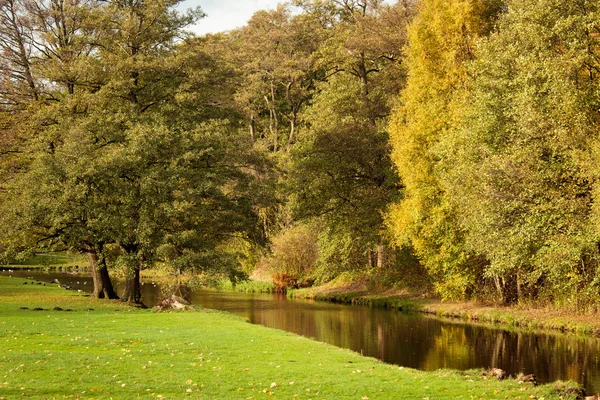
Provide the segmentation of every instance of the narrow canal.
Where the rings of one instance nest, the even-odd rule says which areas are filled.
[[[464,323],[442,321],[437,318],[359,306],[351,306],[311,301],[291,300],[282,295],[250,294],[211,291],[199,289],[192,293],[192,302],[204,307],[226,311],[245,318],[253,323],[287,331],[349,349],[391,363],[423,370],[434,370],[442,368],[462,369],[497,367],[514,376],[520,373],[536,375],[540,383],[558,380],[574,380],[583,384],[588,394],[600,393],[600,339],[591,337],[581,338],[567,335],[505,330]],[[15,271],[10,273],[4,269],[0,274],[24,277],[47,282],[57,280],[78,290],[91,290],[91,277],[61,273],[46,273],[39,271]],[[149,305],[157,303],[160,288],[150,283],[142,285],[144,303]],[[123,289],[117,284],[118,291]]]

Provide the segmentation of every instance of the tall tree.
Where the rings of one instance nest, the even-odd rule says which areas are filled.
[[[498,31],[477,47],[477,60],[471,66],[470,94],[465,101],[463,127],[445,144],[455,161],[448,164],[444,176],[445,185],[459,208],[462,222],[467,231],[467,244],[490,261],[484,274],[494,281],[502,301],[513,302],[528,297],[545,296],[560,302],[577,304],[588,295],[598,294],[598,242],[595,199],[597,191],[598,108],[599,28],[597,23],[600,9],[595,1],[576,2],[513,0],[498,26]]]
[[[230,40],[242,79],[236,94],[236,99],[244,113],[249,127],[251,137],[255,140],[263,138],[270,150],[286,149],[296,140],[299,113],[308,102],[314,92],[316,81],[322,79],[322,73],[315,64],[314,54],[326,32],[312,19],[304,15],[292,15],[288,5],[280,5],[277,9],[269,11],[260,11],[254,14],[246,26],[231,33]]]
[[[406,39],[406,28],[414,14],[414,9],[409,2],[400,2],[390,7],[378,1],[362,2],[307,2],[299,3],[320,20],[326,19],[331,24],[329,37],[318,50],[318,61],[329,77],[326,82],[318,84],[319,93],[303,116],[307,126],[301,142],[293,154],[290,177],[298,218],[319,217],[329,228],[330,240],[341,239],[339,250],[346,248],[344,238],[350,236],[362,254],[363,264],[382,267],[385,262],[385,239],[382,215],[390,202],[398,195],[399,183],[392,171],[388,133],[386,127],[393,99],[404,83],[404,66],[401,51]],[[329,17],[323,19],[323,13],[329,13]]]
[[[45,161],[54,166],[55,148],[64,142],[65,136],[61,130],[66,121],[72,121],[71,116],[81,113],[82,96],[96,86],[103,80],[98,70],[93,68],[97,64],[90,54],[97,48],[98,30],[91,29],[92,23],[98,16],[99,3],[92,1],[64,1],[55,0],[38,2],[12,1],[2,3],[2,42],[8,68],[3,69],[4,87],[10,89],[3,92],[3,97],[6,101],[4,111],[10,118],[4,138],[12,138],[3,143],[2,167],[7,184],[4,194],[15,195],[16,191],[26,192],[36,185],[22,172],[35,170],[39,166],[40,156],[50,156]],[[59,236],[67,247],[76,246],[78,251],[90,252],[91,260],[96,260],[96,247],[73,229],[52,225],[49,221],[49,214],[40,213],[40,205],[34,216],[23,210],[26,204],[34,208],[34,200],[47,201],[49,197],[36,193],[40,196],[21,200],[18,207],[9,206],[6,217],[15,217],[14,211],[21,212],[21,221],[12,220],[13,230],[17,225],[26,232],[33,233],[28,228],[49,228],[42,236],[30,235],[30,239],[39,245],[60,243]],[[115,296],[106,271],[97,274],[94,267],[94,292],[99,296]],[[18,184],[24,185],[18,190]]]
[[[400,100],[401,104],[394,112],[390,127],[393,159],[405,189],[403,199],[391,208],[388,218],[389,225],[395,236],[396,244],[403,246],[411,246],[435,279],[437,292],[447,298],[463,297],[473,290],[484,260],[468,251],[464,244],[464,234],[457,220],[456,211],[439,181],[440,157],[438,153],[439,143],[455,128],[458,112],[456,105],[464,95],[467,76],[466,64],[474,58],[473,49],[477,39],[488,34],[502,5],[502,1],[464,0],[443,1],[439,0],[424,0],[419,3],[417,16],[409,28],[409,42],[407,48],[408,81]]]
[[[98,54],[111,79],[97,94],[111,112],[115,125],[109,135],[116,136],[113,146],[109,146],[106,151],[116,151],[113,160],[117,160],[126,148],[138,149],[134,144],[146,141],[147,146],[141,154],[123,154],[123,165],[117,166],[120,173],[116,175],[115,187],[122,203],[117,209],[118,217],[122,219],[122,230],[113,237],[127,255],[123,256],[127,272],[127,281],[123,300],[135,303],[141,302],[140,269],[151,260],[158,233],[152,229],[151,216],[142,214],[148,206],[152,210],[153,200],[143,189],[144,172],[148,172],[149,163],[169,163],[167,150],[157,148],[164,133],[160,116],[166,105],[173,101],[176,87],[181,80],[181,65],[174,52],[176,41],[184,35],[182,29],[204,16],[200,9],[189,10],[185,15],[172,10],[181,1],[173,0],[150,2],[134,0],[110,2],[104,9],[106,17],[104,24],[105,33],[103,45]]]

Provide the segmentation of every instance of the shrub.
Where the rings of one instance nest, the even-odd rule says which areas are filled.
[[[318,257],[318,250],[316,233],[309,227],[305,225],[299,225],[283,231],[272,240],[272,253],[267,260],[269,270],[274,278],[274,283],[280,290],[290,286],[295,286],[305,281],[313,270]]]

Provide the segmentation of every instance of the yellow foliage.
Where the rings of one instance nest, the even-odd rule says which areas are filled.
[[[455,221],[453,210],[438,180],[439,156],[437,146],[444,136],[450,134],[457,124],[459,104],[464,95],[467,75],[466,63],[472,59],[472,49],[477,38],[489,31],[491,18],[498,7],[494,2],[479,0],[425,0],[420,3],[419,14],[408,28],[409,43],[406,50],[408,70],[407,85],[401,96],[400,106],[393,112],[389,127],[393,152],[392,157],[405,188],[404,199],[390,207],[387,217],[387,222],[397,244],[402,246],[411,245],[426,267],[435,274],[440,272],[444,279],[456,281],[456,274],[462,277],[469,274],[460,265],[468,259],[463,250],[462,237]],[[460,285],[464,287],[464,279],[459,279]]]

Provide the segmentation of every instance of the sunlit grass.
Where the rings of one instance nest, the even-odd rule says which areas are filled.
[[[66,266],[87,265],[87,262],[84,256],[64,253],[39,253],[32,257],[22,260],[15,260],[7,264],[13,268],[41,267],[48,266]]]
[[[480,371],[461,372],[451,371],[424,372],[389,365],[353,352],[317,342],[295,335],[251,324],[237,317],[221,313],[205,311],[161,313],[127,307],[117,301],[95,300],[77,293],[49,286],[23,284],[23,280],[0,276],[0,399],[32,398],[43,399],[83,398],[103,399],[162,398],[251,399],[272,397],[286,399],[403,399],[478,398],[493,399],[516,398],[560,398],[555,385],[535,387],[510,380],[500,382],[480,375]],[[53,311],[54,307],[72,311]]]

